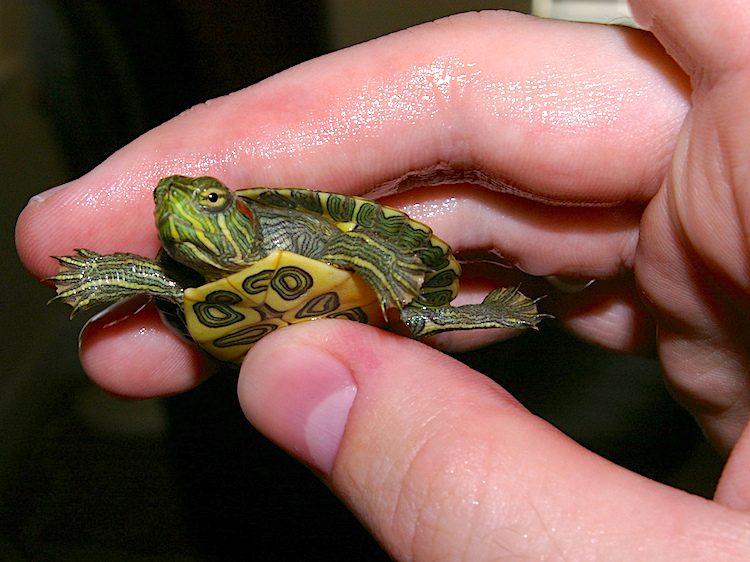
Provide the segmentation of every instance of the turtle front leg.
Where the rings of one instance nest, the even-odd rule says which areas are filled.
[[[127,253],[119,253],[104,255],[85,249],[76,249],[76,255],[68,256],[54,256],[60,264],[60,269],[57,275],[46,278],[56,284],[57,295],[48,302],[61,301],[73,307],[72,316],[80,311],[101,305],[107,305],[138,294],[146,294],[166,299],[181,304],[183,299],[183,287],[167,273],[162,262]]]
[[[533,328],[547,315],[538,313],[537,301],[526,297],[516,288],[498,288],[489,293],[481,304],[469,304],[456,307],[448,306],[434,308],[417,306],[406,306],[401,313],[401,318],[410,330],[413,337],[417,339],[447,331],[483,328]]]
[[[392,308],[401,310],[418,295],[423,284],[427,268],[413,251],[402,250],[384,239],[363,232],[351,231],[336,235],[327,241],[324,252],[319,258],[330,263],[354,270],[371,286],[379,298],[384,312]]]

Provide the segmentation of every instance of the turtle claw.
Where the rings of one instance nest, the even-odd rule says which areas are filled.
[[[379,296],[384,314],[389,309],[401,310],[418,296],[425,277],[425,268],[419,260],[409,261],[399,259],[390,264],[389,273],[389,278],[381,280],[382,279],[373,280],[372,287]]]
[[[47,304],[59,301],[72,307],[71,318],[81,311],[99,304],[107,304],[111,300],[98,298],[97,284],[92,282],[92,276],[95,272],[97,260],[103,255],[85,249],[76,249],[76,255],[60,256],[52,256],[61,265],[57,274],[43,279],[55,283],[57,294],[49,300]]]
[[[491,307],[503,320],[503,327],[512,328],[531,328],[537,330],[540,322],[545,318],[553,318],[550,314],[538,313],[537,305],[544,297],[530,299],[520,292],[520,286],[510,288],[504,287],[494,289],[485,298],[482,303]]]

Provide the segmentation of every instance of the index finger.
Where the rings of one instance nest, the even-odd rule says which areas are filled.
[[[686,108],[684,79],[649,37],[630,30],[540,20],[507,13],[492,12],[459,16],[428,24],[314,60],[232,95],[198,106],[131,143],[83,178],[33,199],[18,220],[18,250],[25,264],[37,277],[52,273],[54,263],[48,257],[82,245],[105,252],[117,250],[153,254],[158,245],[152,219],[151,191],[159,178],[173,173],[215,175],[233,187],[290,185],[361,194],[414,185],[464,180],[554,203],[617,203],[645,200],[655,190],[668,158],[672,139]],[[116,230],[102,227],[116,223]]]

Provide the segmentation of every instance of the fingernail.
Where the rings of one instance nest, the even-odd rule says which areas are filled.
[[[68,184],[59,185],[48,189],[31,197],[28,203],[32,205],[41,204],[52,195],[59,191],[63,190]]]
[[[90,331],[99,331],[109,329],[118,324],[147,310],[147,306],[150,301],[148,297],[139,295],[113,304],[95,314],[89,319],[85,323],[79,335],[79,351],[82,343]]]
[[[305,426],[305,439],[310,456],[310,463],[325,474],[330,474],[334,464],[344,432],[349,413],[355,397],[357,389],[353,383],[334,390],[314,407],[308,415]]]
[[[561,292],[573,294],[585,290],[597,281],[594,279],[582,279],[570,277],[552,276],[546,276],[545,278],[550,285]]]
[[[88,319],[84,325],[81,333],[93,328],[102,330],[116,325],[125,320],[143,312],[151,299],[143,295],[138,295],[110,305],[106,308],[98,312]]]
[[[653,25],[654,14],[648,3],[644,2],[645,3],[639,3],[630,7],[633,19],[638,25],[640,28],[648,30]]]
[[[142,295],[135,296],[112,304],[95,314],[86,322],[86,326],[95,325],[99,328],[107,328],[136,315],[144,311],[151,300],[148,296]]]

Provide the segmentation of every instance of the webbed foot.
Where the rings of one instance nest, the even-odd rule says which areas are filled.
[[[538,299],[531,299],[523,294],[516,288],[498,288],[489,293],[481,304],[470,304],[456,307],[448,306],[435,308],[411,306],[404,307],[400,317],[410,330],[413,337],[417,339],[447,331],[486,328],[535,328],[540,321],[549,315],[539,313],[537,309]]]

